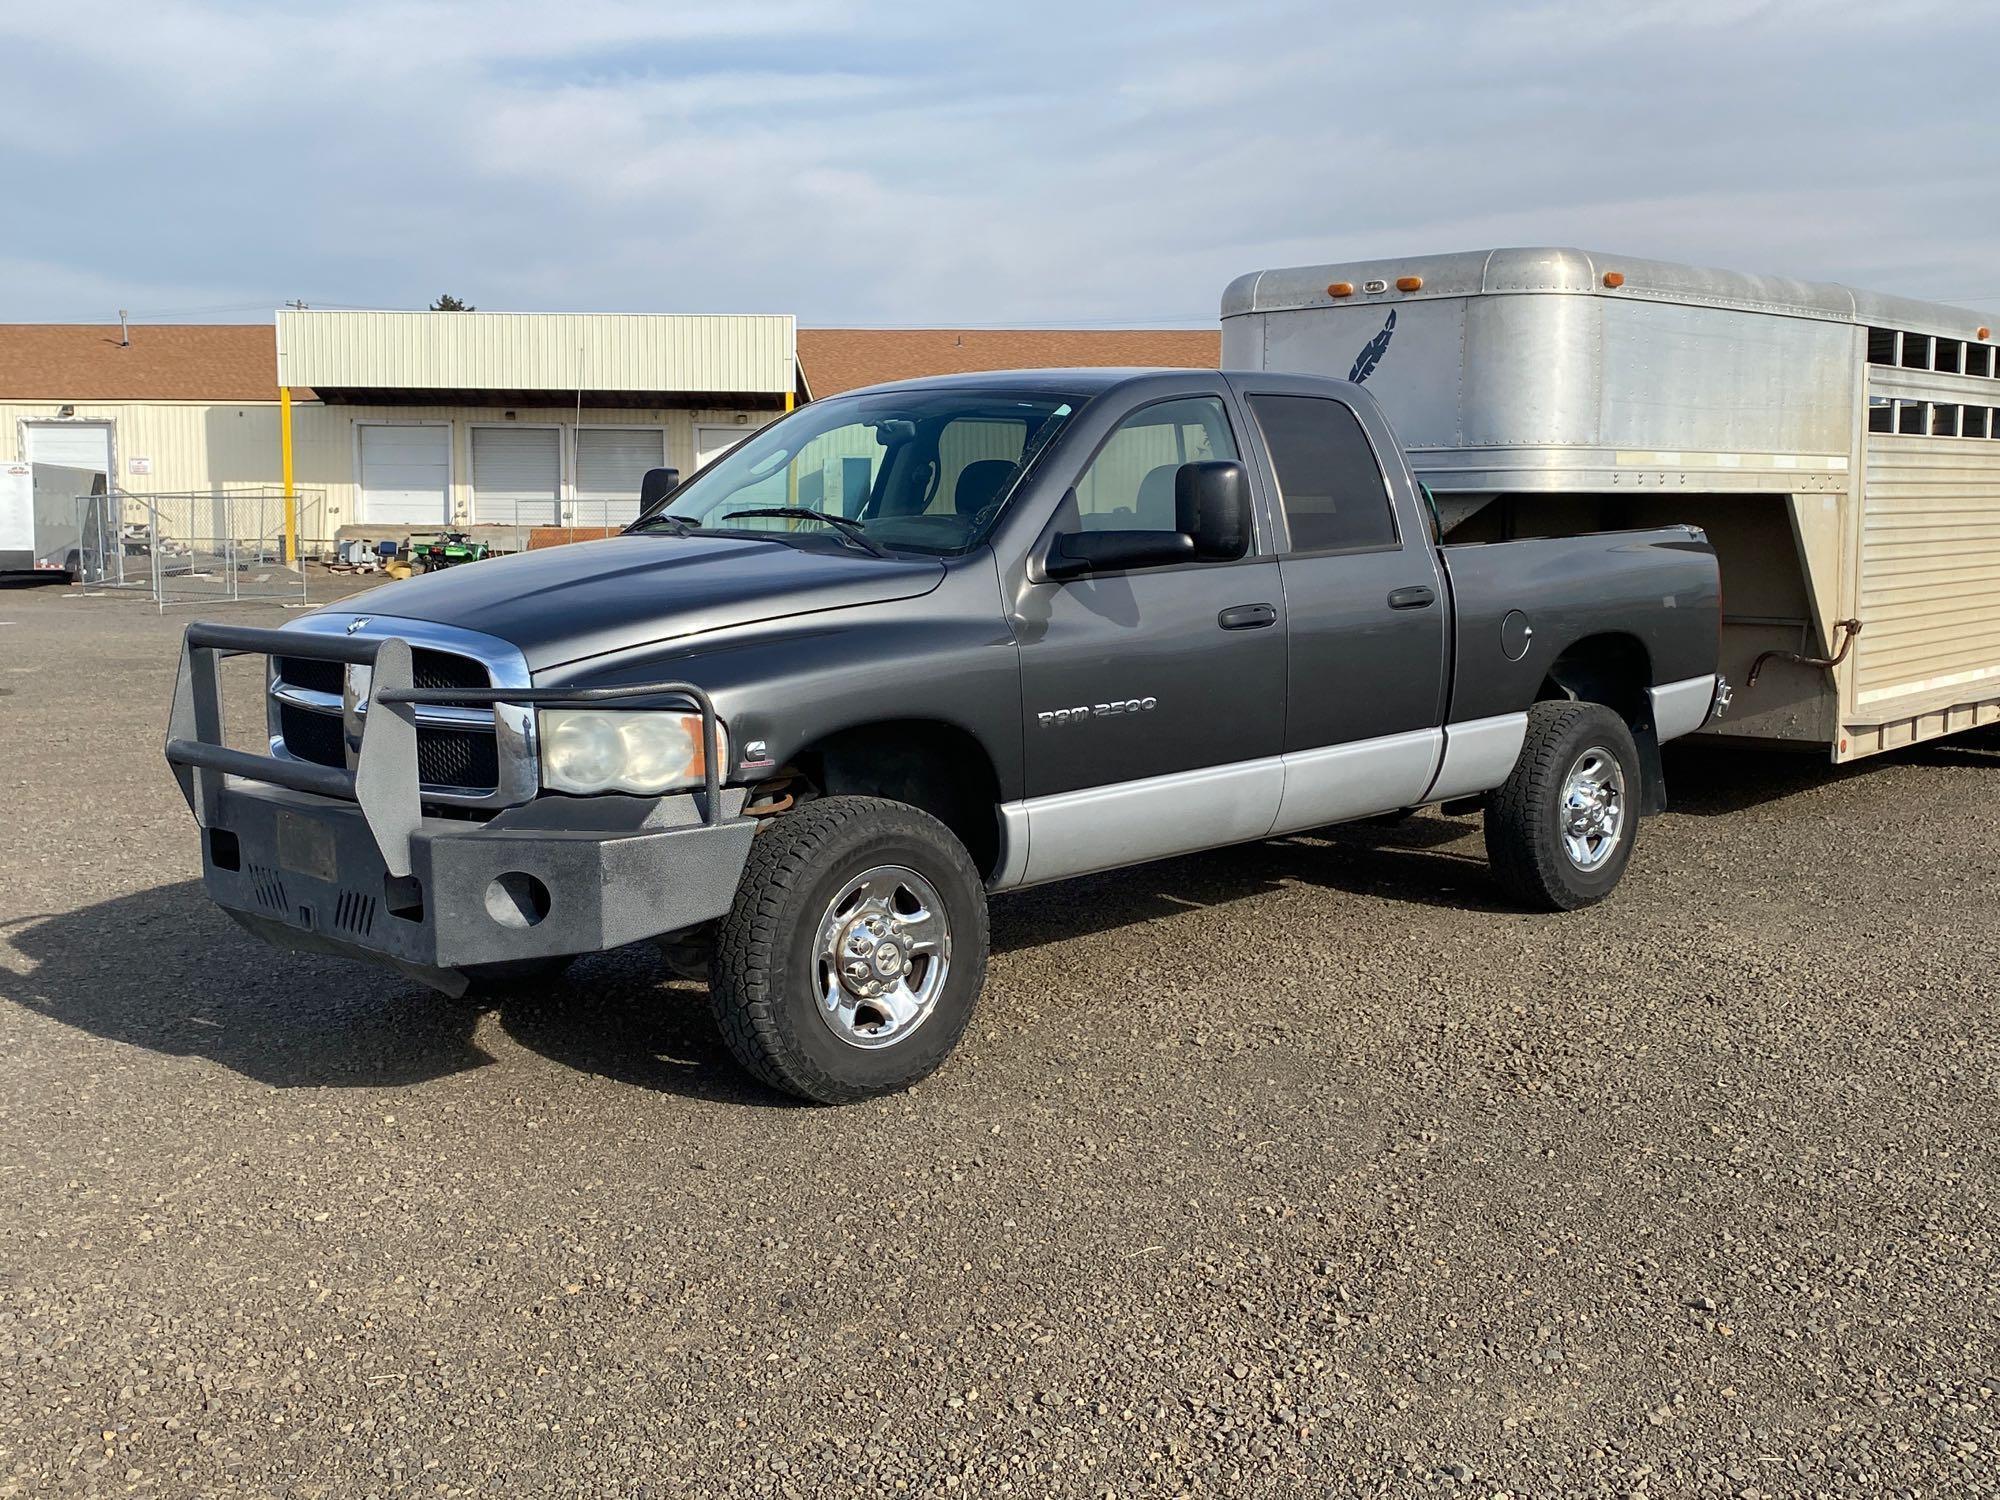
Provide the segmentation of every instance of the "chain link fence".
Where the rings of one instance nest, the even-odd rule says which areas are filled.
[[[326,552],[324,492],[299,490],[288,503],[294,507],[296,554],[287,547],[287,497],[276,487],[212,492],[136,493],[124,491],[77,497],[79,542],[74,574],[85,594],[124,593],[150,598],[158,607],[256,601],[304,604],[306,597],[305,561]]]

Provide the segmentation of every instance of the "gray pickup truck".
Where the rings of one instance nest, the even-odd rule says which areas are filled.
[[[904,1087],[935,1069],[964,1032],[985,976],[988,893],[1435,804],[1484,805],[1490,861],[1501,886],[1531,908],[1572,909],[1606,897],[1630,860],[1641,813],[1665,806],[1658,747],[1720,712],[1718,567],[1702,532],[1685,527],[1440,548],[1430,507],[1371,397],[1346,382],[1272,374],[1060,370],[914,380],[817,402],[760,430],[684,484],[656,470],[641,520],[619,537],[503,558],[399,583],[275,630],[189,626],[166,750],[202,830],[206,889],[242,925],[275,944],[379,961],[446,991],[547,978],[574,956],[653,939],[676,968],[702,974],[732,1053],[766,1083],[818,1101],[850,1101]],[[229,747],[222,731],[218,660],[244,652],[268,656],[268,755]]]

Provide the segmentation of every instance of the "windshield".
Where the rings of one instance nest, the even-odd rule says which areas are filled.
[[[815,510],[856,523],[868,540],[883,548],[949,556],[981,543],[1025,471],[1082,402],[1078,397],[1039,392],[916,389],[830,398],[813,404],[753,434],[687,482],[663,515],[642,520],[635,529],[667,528],[676,519],[707,530],[824,534],[837,529],[801,516],[741,516],[737,512],[783,508]]]

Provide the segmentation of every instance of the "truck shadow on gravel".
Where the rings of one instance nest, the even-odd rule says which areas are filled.
[[[367,964],[271,950],[242,931],[209,902],[198,881],[187,881],[105,901],[76,911],[17,919],[0,929],[14,955],[0,954],[0,998],[87,1033],[170,1056],[206,1059],[273,1088],[383,1088],[420,1084],[494,1063],[481,1038],[495,1022],[509,1039],[559,1064],[636,1086],[742,1105],[789,1108],[790,1102],[753,1084],[736,1069],[714,1029],[700,987],[674,979],[650,951],[626,950],[585,959],[548,990],[479,1003],[454,1000]]]

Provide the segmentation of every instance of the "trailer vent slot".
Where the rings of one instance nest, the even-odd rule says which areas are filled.
[[[1897,363],[1897,332],[1891,329],[1869,328],[1868,333],[1868,347],[1867,360],[1871,365],[1892,366]]]
[[[1954,404],[1939,403],[1932,406],[1931,413],[1930,433],[1934,436],[1955,437],[1959,432],[1959,407]]]
[[[1894,406],[1888,397],[1871,397],[1869,401],[1868,420],[1868,431],[1876,433],[1889,433],[1894,431]]]
[[[1968,405],[1961,408],[1961,419],[1960,436],[1964,437],[1984,439],[1990,437],[1989,422],[1991,408]]]
[[[1940,372],[1961,373],[1964,346],[1961,340],[1939,338],[1934,340],[1933,369]]]
[[[1931,369],[1930,336],[1907,333],[1903,334],[1900,363],[1903,368]]]
[[[1899,434],[1912,435],[1922,435],[1926,430],[1926,418],[1925,403],[1918,401],[1898,401],[1896,430]]]
[[[1965,374],[1991,379],[1995,373],[1995,360],[1996,350],[1990,345],[1967,344],[1965,348]]]

